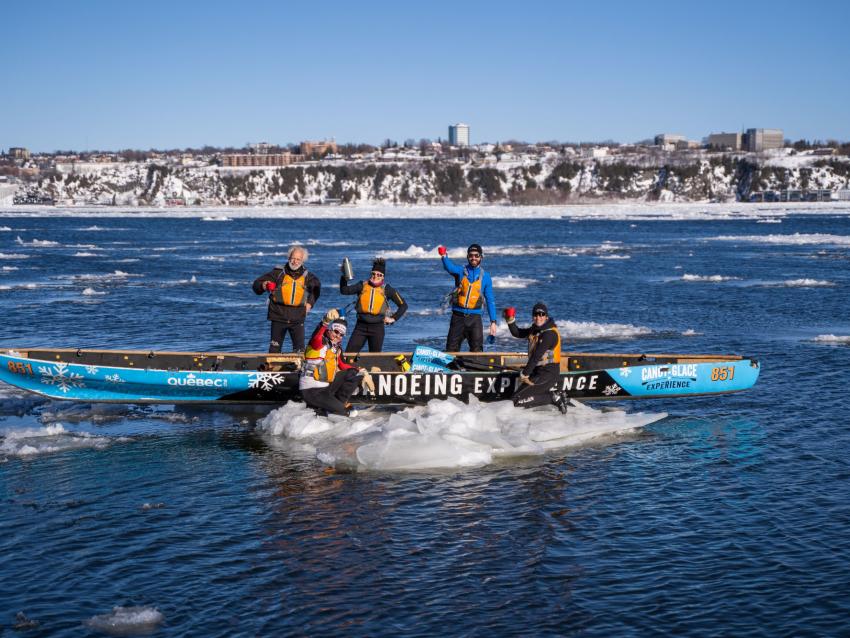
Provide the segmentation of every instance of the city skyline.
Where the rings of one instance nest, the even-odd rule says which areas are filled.
[[[850,139],[850,126],[845,105],[850,97],[850,47],[840,31],[850,15],[849,6],[828,0],[804,7],[791,2],[739,4],[719,2],[707,7],[683,7],[671,2],[653,2],[652,10],[620,1],[596,7],[542,3],[519,7],[506,3],[432,3],[422,8],[379,2],[356,8],[332,1],[319,8],[255,2],[237,12],[225,2],[167,4],[158,0],[117,6],[98,1],[69,6],[51,1],[34,6],[16,3],[5,10],[12,29],[5,43],[14,52],[0,100],[0,148],[23,146],[35,152],[202,147],[241,147],[248,142],[295,143],[306,138],[378,144],[387,139],[445,138],[447,124],[468,122],[473,143],[502,141],[635,142],[667,131],[698,140],[715,133],[751,127],[782,128],[789,139]],[[459,34],[450,24],[465,24],[469,32]]]

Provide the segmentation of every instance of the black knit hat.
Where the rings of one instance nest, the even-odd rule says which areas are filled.
[[[483,257],[483,251],[482,247],[478,244],[474,243],[469,246],[467,250],[467,254],[471,253],[472,252],[476,252],[481,255],[482,259]]]
[[[372,271],[381,272],[379,273],[386,274],[386,266],[384,258],[376,258],[373,262],[372,267]]]
[[[540,301],[533,306],[532,315],[539,311],[544,312],[548,317],[548,310],[547,305]]]

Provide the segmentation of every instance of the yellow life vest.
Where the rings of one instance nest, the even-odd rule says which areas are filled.
[[[470,282],[467,269],[464,269],[464,274],[457,287],[452,294],[452,302],[454,306],[466,309],[478,309],[482,307],[482,293],[481,289],[483,274],[483,270],[479,269],[479,277],[474,281]]]
[[[308,345],[305,352],[305,362],[302,374],[312,376],[315,380],[329,383],[334,380],[337,370],[337,353],[333,348],[325,344],[321,349],[317,350]]]
[[[528,340],[528,356],[531,356],[543,332],[550,331],[555,332],[557,339],[555,349],[546,351],[540,361],[539,365],[545,365],[551,363],[555,363],[560,364],[561,358],[561,338],[557,327],[554,326],[540,331],[538,333],[529,335]]]
[[[305,270],[300,277],[294,278],[286,272],[279,284],[272,293],[272,298],[274,302],[289,306],[302,306],[306,305],[306,283],[307,271]]]
[[[371,286],[368,282],[364,282],[358,301],[358,312],[364,314],[386,316],[389,309],[384,285],[378,286]]]

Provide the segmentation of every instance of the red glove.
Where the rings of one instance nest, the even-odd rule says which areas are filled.
[[[503,310],[503,315],[506,320],[514,319],[516,314],[516,311],[515,307],[508,307]]]
[[[265,288],[268,292],[272,292],[276,289],[277,285],[274,281],[267,281],[269,282],[265,282],[264,286]]]
[[[447,253],[446,247],[441,245],[437,248],[440,256],[445,256]]]

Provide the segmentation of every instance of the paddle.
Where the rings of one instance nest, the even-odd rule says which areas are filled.
[[[494,369],[512,372],[518,372],[518,368],[495,364],[475,361],[443,352],[436,349],[424,346],[416,346],[411,359],[411,372],[451,372],[452,370],[449,366],[453,364],[470,369],[484,371]]]

